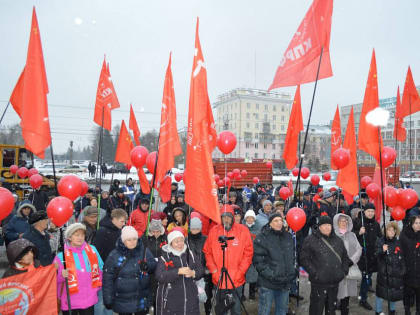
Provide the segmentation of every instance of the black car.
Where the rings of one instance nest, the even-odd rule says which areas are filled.
[[[121,173],[125,174],[130,173],[130,170],[127,170],[124,164],[119,163],[112,166],[107,169],[107,173]]]

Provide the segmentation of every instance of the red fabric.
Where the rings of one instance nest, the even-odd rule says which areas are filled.
[[[290,195],[293,196],[294,194],[294,190],[293,186],[292,179],[289,179],[288,186],[288,187],[290,191]]]
[[[148,212],[143,212],[138,208],[131,213],[129,220],[127,224],[134,227],[138,233],[139,238],[143,235],[146,230],[148,217]]]
[[[39,28],[35,8],[34,6],[33,10],[31,30],[25,67],[11,95],[10,102],[21,119],[22,136],[25,143],[25,147],[37,156],[43,159],[45,156],[45,151],[51,144],[51,138],[47,98],[47,94],[49,93]]]
[[[404,124],[404,118],[401,114],[402,108],[400,94],[399,88],[398,86],[397,95],[397,100],[395,114],[394,130],[393,137],[397,140],[401,142],[405,142],[406,140],[406,129],[403,124]]]
[[[138,168],[137,171],[141,188],[141,191],[145,194],[149,194],[151,190],[150,184],[148,180],[147,179],[146,175],[144,172],[143,168]]]
[[[342,146],[341,129],[341,125],[339,111],[338,104],[337,106],[331,130],[331,157],[333,153],[333,152]],[[334,163],[332,158],[331,160],[331,168],[335,170],[339,169],[338,168]]]
[[[111,110],[120,107],[120,106],[111,78],[109,71],[109,64],[107,67],[105,57],[104,59],[98,84],[96,99],[94,115],[94,122],[106,129],[110,131],[112,127],[111,116]]]
[[[289,120],[283,153],[282,157],[284,158],[287,168],[290,169],[294,168],[298,161],[297,153],[298,147],[299,134],[303,129],[303,122],[301,106],[300,87],[298,84],[295,95]]]
[[[57,305],[57,289],[56,270],[54,264],[49,266],[36,268],[36,270],[26,272],[13,276],[5,278],[0,280],[0,285],[2,292],[2,302],[0,306],[0,314],[34,314],[53,315],[58,314]]]
[[[343,148],[349,150],[350,155],[350,159],[348,164],[343,168],[339,170],[337,177],[336,184],[345,192],[344,196],[349,204],[353,203],[353,197],[358,195],[359,189],[357,162],[357,150],[355,129],[353,107],[352,107],[348,121],[345,137],[343,144]]]
[[[377,222],[381,223],[381,217],[383,208],[382,205],[382,201],[381,197],[382,195],[382,191],[380,188],[380,192],[377,198],[369,200],[374,203],[375,207],[375,218]],[[381,184],[380,167],[376,165],[374,174],[372,182],[375,183],[381,188]],[[383,172],[383,187],[386,187],[387,185],[386,179],[385,172]]]
[[[328,78],[333,75],[331,66],[329,49],[331,26],[331,20],[333,8],[333,0],[314,0],[284,54],[277,69],[273,82],[268,90],[280,87],[298,85],[310,82],[315,81],[318,67],[321,48],[323,48],[323,54],[318,79]]]
[[[174,167],[174,158],[182,153],[182,151],[178,134],[176,120],[176,111],[175,98],[171,68],[171,55],[170,57],[166,72],[162,102],[160,131],[159,136],[159,142],[158,159],[156,172],[156,182],[158,183],[158,187],[164,179],[166,174]]]
[[[211,229],[203,249],[205,255],[207,267],[212,275],[212,280],[215,285],[217,285],[220,275],[220,271],[222,267],[222,250],[217,238],[221,235],[224,235],[228,237],[234,236],[236,239],[227,241],[229,246],[226,249],[225,264],[236,288],[245,283],[245,275],[252,262],[253,252],[253,245],[249,229],[243,225],[234,223],[230,231],[226,232],[221,224]],[[220,286],[220,287],[225,288],[224,278]],[[228,288],[232,289],[231,283],[228,280]]]
[[[377,74],[375,51],[373,50],[367,83],[364,98],[361,116],[360,115],[359,131],[358,136],[359,146],[359,150],[362,150],[374,157],[379,164],[379,132],[378,128],[366,122],[366,115],[371,111],[379,106]],[[380,140],[382,143],[382,138]]]
[[[130,153],[134,146],[130,135],[126,127],[124,120],[122,120],[119,137],[115,157],[115,161],[118,162],[126,164],[131,165],[131,160]]]
[[[129,125],[129,129],[133,131],[134,139],[135,142],[138,147],[140,144],[140,130],[138,126],[136,118],[131,104],[130,105],[130,112]]]
[[[171,185],[172,181],[170,176],[166,175],[164,178],[159,184],[159,188],[158,189],[161,200],[161,201],[165,203],[170,201],[171,197]]]
[[[417,112],[420,111],[420,98],[413,79],[411,69],[409,66],[407,73],[403,94],[400,115],[401,117],[405,117]]]
[[[186,171],[188,174],[188,180],[184,180],[185,188],[185,202],[197,211],[205,215],[220,224],[220,215],[217,194],[217,187],[214,181],[214,172],[212,158],[212,153],[216,145],[217,134],[207,90],[207,74],[198,34],[199,20],[197,19],[195,46],[195,50],[191,80],[189,106],[187,140],[186,165]]]

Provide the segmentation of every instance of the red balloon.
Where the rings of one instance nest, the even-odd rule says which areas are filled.
[[[331,178],[331,174],[328,172],[327,172],[323,174],[323,178],[325,181],[329,181]]]
[[[125,166],[126,170],[130,171],[132,167],[133,166],[129,164],[125,164]]]
[[[183,174],[181,173],[176,173],[174,176],[175,180],[178,182],[180,182],[182,180],[183,176]]]
[[[365,176],[361,178],[361,187],[362,189],[366,189],[367,186],[371,183],[372,183],[372,178],[368,176]]]
[[[147,157],[149,153],[149,151],[143,146],[137,146],[133,148],[130,153],[130,157],[132,164],[133,165],[137,168],[139,168],[143,167],[146,162]]]
[[[254,184],[258,184],[259,182],[259,178],[257,177],[253,177],[253,182]]]
[[[386,168],[392,165],[394,162],[396,158],[397,154],[395,150],[391,147],[385,146],[382,150],[382,164],[384,168]]]
[[[28,169],[26,167],[22,167],[18,169],[17,174],[20,178],[26,178],[28,174]]]
[[[349,150],[343,148],[339,148],[333,152],[332,157],[331,157],[335,165],[340,169],[345,167],[349,163],[350,155]]]
[[[224,181],[223,180],[219,180],[218,179],[217,184],[219,188],[224,187]]]
[[[289,188],[285,187],[282,187],[279,191],[279,196],[284,200],[285,200],[290,196],[290,192]]]
[[[88,184],[85,181],[81,181],[81,191],[80,196],[83,196],[88,192],[89,188]]]
[[[224,186],[230,187],[231,185],[231,179],[228,177],[224,177],[223,181],[222,179],[223,185]]]
[[[401,202],[401,206],[406,209],[410,209],[416,205],[418,201],[418,196],[416,192],[412,189],[405,189],[402,191]]]
[[[235,176],[235,180],[241,180],[242,178],[241,174],[237,174],[239,175]]]
[[[377,197],[379,195],[380,191],[380,187],[375,183],[370,183],[366,188],[366,192],[369,197],[373,199]]]
[[[30,186],[34,189],[36,189],[42,186],[43,180],[42,176],[38,174],[35,174],[31,176],[29,180]]]
[[[16,174],[18,170],[19,169],[17,165],[11,165],[10,167],[10,171],[12,174]]]
[[[333,187],[329,188],[330,193],[331,192],[333,192],[337,191],[337,188],[336,187]]]
[[[298,176],[299,173],[299,169],[297,168],[293,168],[292,171],[292,175],[294,176]]]
[[[240,174],[240,170],[236,168],[235,169],[234,168],[232,172],[234,173],[232,174]]]
[[[304,179],[308,178],[310,174],[310,170],[306,167],[303,167],[301,170],[301,177]]]
[[[156,163],[157,153],[156,151],[152,152],[147,156],[146,162],[146,166],[150,173],[153,174],[154,174],[155,168]]]
[[[48,204],[47,209],[47,215],[55,225],[59,227],[66,223],[70,219],[73,214],[73,204],[71,200],[62,196],[53,198]]]
[[[304,211],[300,208],[295,207],[293,208],[292,208],[288,211],[286,216],[286,220],[290,228],[295,232],[301,230],[304,226],[306,222],[306,216]]]
[[[218,174],[214,174],[214,179],[216,183],[220,180],[220,176]]]
[[[312,175],[311,178],[311,182],[313,186],[317,186],[319,184],[320,180],[319,176],[317,175]]]
[[[239,173],[233,173],[233,179],[235,180],[239,180],[241,178],[241,174]]]
[[[244,177],[248,176],[247,175],[247,171],[246,170],[242,170],[241,172],[241,176]]]
[[[266,163],[266,167],[271,169],[272,167],[272,163],[273,162],[269,161],[267,162]]]
[[[7,217],[12,211],[14,207],[15,201],[13,195],[8,189],[1,187],[0,188],[0,221]]]
[[[236,136],[230,131],[223,131],[219,133],[217,140],[217,145],[219,149],[222,153],[227,154],[231,153],[235,148],[237,143]]]
[[[397,204],[401,205],[403,201],[403,193],[404,189],[400,188],[399,188],[396,190],[398,202]]]
[[[62,177],[58,183],[57,188],[60,195],[66,197],[72,201],[73,201],[81,195],[82,185],[80,180],[77,176],[73,175],[67,175],[63,177]]]
[[[399,221],[404,219],[406,214],[405,210],[400,206],[396,206],[392,209],[391,214],[391,215],[394,220]]]
[[[30,178],[31,176],[39,173],[37,169],[36,168],[32,168],[28,170],[28,172],[27,177]]]
[[[228,172],[227,175],[228,178],[233,179],[234,177],[234,173],[232,172]]]
[[[386,186],[384,189],[384,201],[387,206],[391,207],[395,207],[398,203],[398,197],[397,192],[395,188],[391,186]]]

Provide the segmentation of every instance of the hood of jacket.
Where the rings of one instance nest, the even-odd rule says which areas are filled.
[[[333,227],[336,234],[336,235],[340,235],[340,230],[338,224],[338,222],[342,216],[344,218],[347,220],[347,226],[346,233],[351,232],[353,229],[353,223],[350,217],[351,216],[349,216],[345,214],[339,213],[335,215],[333,219]]]
[[[261,215],[267,218],[268,219],[271,213],[267,214],[265,213],[263,208],[261,208],[258,213],[258,215]]]
[[[23,217],[22,210],[24,208],[29,207],[31,210],[30,214],[28,216],[34,212],[36,212],[36,209],[34,205],[28,200],[23,200],[25,201],[22,201],[17,210],[17,216],[22,217]]]
[[[7,257],[10,265],[13,265],[16,261],[16,260],[21,254],[23,252],[29,247],[31,248],[34,253],[34,260],[37,256],[37,249],[35,245],[31,242],[30,241],[23,238],[21,238],[17,240],[12,242],[8,245],[6,253],[7,253]]]

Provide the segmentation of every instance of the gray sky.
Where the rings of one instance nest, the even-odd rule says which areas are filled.
[[[107,57],[121,108],[113,111],[113,125],[124,119],[128,124],[129,102],[133,103],[138,122],[143,133],[159,126],[164,77],[170,51],[173,52],[172,66],[177,104],[178,128],[186,125],[188,107],[189,87],[194,48],[195,18],[200,16],[200,38],[208,74],[208,88],[211,102],[215,101],[217,95],[237,87],[254,87],[254,56],[257,56],[257,88],[268,89],[280,59],[312,1],[308,0],[228,0],[195,1],[87,0],[54,1],[0,0],[0,36],[2,44],[0,51],[0,107],[2,112],[25,63],[30,29],[32,6],[36,6],[50,91],[48,98],[54,150],[58,153],[66,150],[70,140],[75,140],[75,147],[87,145],[93,125],[93,111],[97,85],[104,53]],[[395,96],[397,85],[403,86],[408,64],[412,68],[415,84],[420,84],[419,32],[420,26],[420,0],[391,1],[387,0],[335,0],[334,6],[330,49],[334,76],[319,82],[315,101],[313,123],[328,123],[333,117],[336,104],[345,105],[362,102],[372,50],[376,50],[380,98]],[[304,120],[306,121],[313,89],[313,83],[302,86],[302,101]],[[1,126],[18,122],[18,117],[10,107]],[[295,87],[279,89],[294,94]]]

